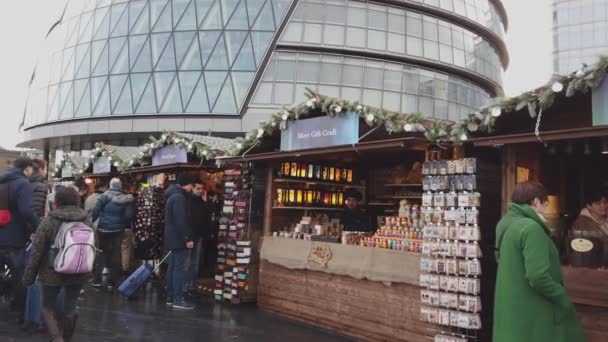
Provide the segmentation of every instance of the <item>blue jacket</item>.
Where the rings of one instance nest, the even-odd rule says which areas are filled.
[[[169,187],[164,194],[165,202],[165,219],[164,242],[164,250],[169,250],[186,249],[186,243],[193,240],[191,209],[191,195],[181,187],[174,184]]]
[[[12,216],[11,221],[5,226],[0,227],[0,247],[6,247],[23,248],[29,239],[30,235],[38,226],[40,219],[35,213],[32,207],[32,197],[33,189],[31,184],[20,169],[13,168],[0,175],[0,183],[7,183],[9,187],[9,193],[10,209]]]
[[[110,233],[121,232],[129,228],[135,216],[135,212],[134,197],[130,194],[125,194],[119,189],[115,189],[111,188],[98,198],[95,206],[91,214],[93,223],[99,219],[97,227],[98,232],[105,233]]]

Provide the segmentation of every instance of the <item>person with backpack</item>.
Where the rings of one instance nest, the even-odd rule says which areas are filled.
[[[80,201],[79,193],[71,187],[64,187],[57,191],[55,198],[55,207],[43,221],[34,236],[31,249],[31,257],[24,274],[23,281],[24,285],[32,285],[37,278],[42,287],[43,299],[42,315],[52,342],[70,341],[74,333],[77,319],[76,306],[81,289],[91,275],[95,256],[95,232],[86,212],[79,207]],[[61,320],[56,305],[60,290],[64,291],[62,314]]]
[[[167,298],[166,303],[174,308],[187,310],[194,309],[194,304],[187,302],[184,298],[184,291],[186,283],[190,280],[189,267],[189,263],[190,251],[194,246],[192,226],[191,201],[194,179],[185,173],[178,175],[176,184],[172,184],[166,191],[164,195],[165,201],[165,215],[164,248],[167,252],[171,252],[169,259],[169,266],[166,275]]]
[[[97,224],[97,230],[99,241],[99,246],[101,253],[99,257],[95,268],[93,281],[90,285],[97,288],[102,288],[102,273],[104,265],[110,270],[110,275],[108,281],[107,289],[111,289],[118,285],[122,274],[121,244],[125,229],[129,229],[135,217],[135,203],[133,195],[124,193],[120,179],[114,177],[110,182],[110,189],[98,198],[95,206],[91,213],[92,222],[100,221]]]
[[[548,205],[548,194],[543,185],[536,182],[524,182],[516,185],[512,195],[507,214],[501,219],[496,228],[496,255],[498,267],[495,294],[493,342],[533,341],[538,342],[577,342],[586,340],[574,307],[565,289],[558,251],[542,216]]]
[[[31,159],[27,157],[20,157],[15,160],[11,169],[0,175],[0,258],[6,261],[13,274],[11,288],[12,296],[11,309],[19,314],[22,320],[25,307],[25,289],[20,282],[25,266],[26,247],[33,229],[38,226],[40,219],[32,209],[32,186],[28,179],[33,174],[33,164]]]

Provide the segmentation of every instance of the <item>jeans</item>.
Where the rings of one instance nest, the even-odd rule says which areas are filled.
[[[4,259],[11,271],[12,276],[11,281],[11,290],[12,298],[11,309],[19,313],[24,313],[25,309],[25,303],[26,289],[22,284],[22,280],[25,269],[25,264],[26,248],[0,248],[0,258]]]
[[[189,256],[188,260],[187,265],[189,271],[190,277],[185,285],[185,291],[192,291],[196,289],[196,285],[198,278],[202,248],[203,240],[199,238],[194,241],[194,245],[193,249],[189,249]]]
[[[101,283],[102,279],[102,272],[104,267],[107,267],[110,271],[110,275],[108,281],[109,284],[118,285],[122,272],[121,248],[121,244],[124,232],[119,232],[117,233],[98,233],[98,245],[101,252],[95,260],[94,273],[94,283]]]
[[[177,250],[173,250],[168,259],[169,261],[169,265],[166,276],[167,296],[177,301],[183,300],[184,285],[189,279],[188,261],[190,250],[188,249],[179,249]]]
[[[79,284],[78,285],[58,286],[52,286],[42,285],[42,303],[44,310],[55,312],[56,316],[73,317],[75,313],[79,294],[83,286]],[[59,297],[62,289],[63,289],[63,303],[62,307],[57,306],[61,301]]]

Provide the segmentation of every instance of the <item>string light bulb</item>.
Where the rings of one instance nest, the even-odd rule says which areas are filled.
[[[495,117],[499,117],[502,113],[501,108],[497,106],[497,107],[492,108],[491,113],[492,116]]]
[[[409,132],[411,132],[413,130],[413,126],[410,124],[408,123],[403,126],[404,131]]]
[[[462,133],[460,137],[461,142],[462,141],[464,141],[468,140],[468,137],[466,133]]]
[[[335,113],[340,113],[342,111],[342,107],[340,105],[336,105],[334,108]]]
[[[557,81],[552,84],[551,88],[553,92],[558,93],[562,91],[564,87],[562,83]]]
[[[283,121],[287,121],[287,120],[289,117],[288,113],[286,112],[284,113],[283,113],[282,117],[281,117]]]
[[[242,149],[243,147],[244,146],[240,143],[237,143],[236,146],[238,149]]]
[[[370,114],[372,113],[366,115],[366,121],[371,123],[374,122],[375,118],[374,114]]]
[[[264,134],[264,130],[261,128],[260,127],[257,131],[257,138],[261,138]]]

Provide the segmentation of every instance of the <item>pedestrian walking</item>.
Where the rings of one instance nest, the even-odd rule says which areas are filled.
[[[42,286],[42,315],[52,342],[70,341],[74,333],[77,319],[76,306],[78,298],[83,286],[90,277],[90,270],[85,269],[87,273],[77,273],[72,270],[60,272],[55,261],[55,256],[66,258],[71,257],[67,254],[56,254],[51,251],[58,247],[56,237],[61,235],[69,225],[79,225],[90,230],[92,225],[86,212],[80,208],[80,195],[73,187],[64,187],[57,191],[55,198],[55,207],[43,221],[34,236],[31,249],[32,253],[23,278],[23,284],[28,285],[33,284],[36,278]],[[64,294],[63,300],[57,300],[61,290]],[[79,252],[81,260],[88,258],[85,254]],[[62,236],[81,234],[82,230],[73,234],[67,233]],[[74,244],[71,248],[84,248]],[[57,307],[58,302],[62,302],[61,308]],[[89,252],[88,256],[94,256],[94,252]],[[88,263],[92,265],[92,259]]]
[[[32,208],[38,217],[43,218],[46,214],[46,209],[45,205],[48,194],[47,173],[47,163],[43,160],[38,159],[34,159],[32,162],[33,170],[32,174],[29,178],[29,180],[32,185]]]
[[[25,263],[26,246],[34,229],[38,226],[40,219],[32,208],[32,197],[33,189],[29,179],[33,172],[33,164],[31,159],[27,157],[20,157],[15,160],[11,169],[0,175],[0,201],[5,204],[0,209],[3,223],[0,227],[0,259],[5,260],[12,273],[11,294],[12,294],[11,309],[19,314],[19,322],[23,321],[23,316],[25,307],[25,290],[20,281],[23,275]]]
[[[548,195],[543,185],[535,182],[525,182],[516,185],[506,214],[497,225],[496,238],[496,255],[498,263],[498,271],[495,294],[493,342],[531,341],[536,342],[572,342],[585,341],[585,337],[573,305],[564,286],[559,255],[542,215],[548,204]]]
[[[194,180],[188,175],[184,173],[177,176],[177,183],[170,186],[165,193],[165,216],[164,249],[172,252],[169,258],[169,265],[166,276],[167,296],[167,305],[171,305],[177,309],[193,309],[194,305],[184,299],[184,288],[186,283],[189,279],[188,264],[190,254],[190,250],[194,247],[192,227],[191,206],[191,194],[193,187]]]
[[[84,208],[87,213],[91,213],[95,206],[98,198],[106,191],[108,190],[106,183],[101,182],[97,182],[94,187],[94,193],[90,194],[86,199],[84,204]]]
[[[98,219],[97,228],[99,249],[101,250],[100,254],[96,260],[96,264],[92,286],[98,288],[102,288],[102,272],[105,265],[110,271],[110,273],[107,285],[107,289],[112,289],[118,285],[122,276],[121,245],[125,229],[129,228],[135,216],[135,212],[134,197],[130,194],[123,193],[121,180],[117,178],[113,178],[110,182],[110,188],[96,200],[96,204],[91,214],[92,221],[96,222]]]

